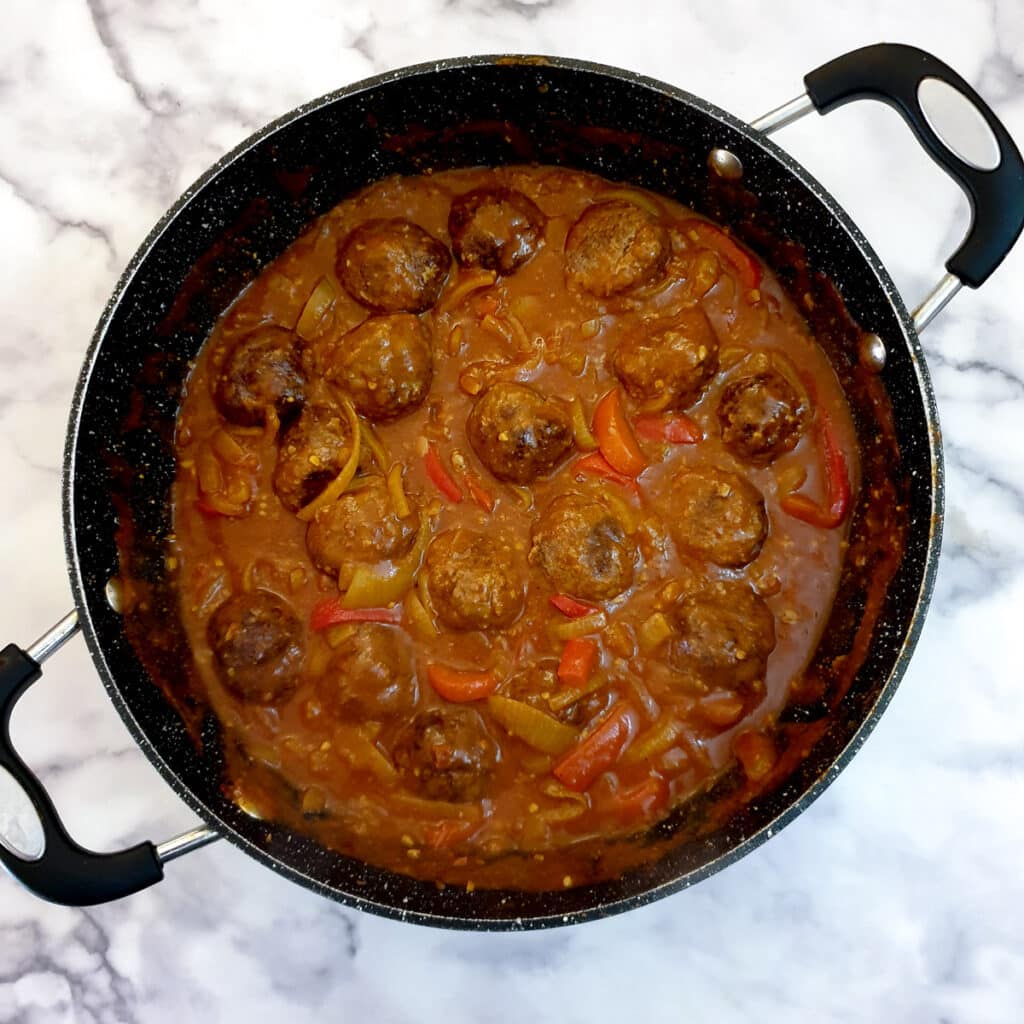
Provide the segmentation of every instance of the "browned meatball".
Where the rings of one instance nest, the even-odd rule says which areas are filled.
[[[632,398],[665,410],[683,409],[697,400],[705,386],[716,373],[718,365],[718,341],[704,313],[698,309],[682,313],[671,321],[652,326],[641,325],[625,336],[612,355],[610,366]]]
[[[524,589],[521,571],[509,547],[480,533],[460,528],[444,532],[434,539],[427,550],[423,570],[426,574],[428,593],[438,618],[450,628],[468,630],[506,627],[516,620],[524,606]]]
[[[404,633],[394,627],[370,623],[352,627],[338,645],[326,671],[317,681],[317,693],[328,714],[350,720],[380,719],[404,714],[410,711],[416,702],[417,688],[409,642]]]
[[[529,561],[540,568],[557,591],[591,600],[602,600],[617,596],[632,584],[638,549],[621,522],[602,501],[575,492],[556,497],[534,525]]]
[[[503,275],[511,274],[532,257],[542,242],[546,218],[534,202],[520,191],[502,187],[476,189],[457,197],[453,202],[449,213],[448,228],[456,258],[463,266],[480,266]]]
[[[740,377],[726,386],[719,401],[717,412],[725,444],[738,456],[754,464],[765,465],[796,446],[806,425],[808,409],[791,384],[778,371],[769,370],[749,376]]]
[[[750,693],[763,689],[767,659],[776,643],[774,618],[765,601],[743,580],[719,580],[682,596],[671,610],[670,617],[677,634],[668,640],[667,662],[684,677],[687,683],[699,689],[724,687]]]
[[[467,802],[479,799],[488,791],[499,757],[498,747],[488,734],[478,713],[472,709],[453,707],[420,712],[399,736],[392,751],[394,763],[409,786],[424,798],[454,802]]]
[[[273,479],[274,489],[282,502],[291,512],[296,512],[316,498],[339,473],[351,455],[352,447],[351,427],[342,410],[335,405],[318,402],[304,407],[300,415],[282,434]]]
[[[225,687],[242,700],[260,704],[275,704],[288,697],[297,685],[305,657],[305,642],[302,624],[288,604],[277,595],[265,590],[256,590],[230,598],[216,609],[208,622],[207,635],[219,676]]]
[[[347,586],[357,565],[378,563],[383,560],[400,558],[409,552],[413,545],[419,526],[419,516],[414,509],[408,517],[400,518],[394,509],[386,483],[382,477],[376,476],[359,489],[343,495],[336,501],[319,510],[307,528],[306,543],[312,560],[323,572],[337,577],[342,588]]]
[[[428,393],[433,375],[432,349],[426,326],[415,316],[407,313],[369,318],[339,339],[335,348],[326,359],[325,371],[330,382],[348,394],[358,412],[369,419],[377,421],[398,417],[419,405]]]
[[[669,236],[664,226],[651,215],[632,203],[622,200],[595,203],[587,208],[570,230],[565,245],[565,265],[567,282],[573,287],[601,297],[608,297],[651,282],[663,274],[670,252]]]
[[[427,310],[435,303],[449,272],[452,257],[445,245],[414,223],[401,219],[374,219],[359,225],[348,235],[337,256],[336,269],[339,280],[356,301],[374,311],[386,313],[399,312],[418,313]]]
[[[738,474],[713,466],[699,466],[682,471],[673,481],[670,490],[671,503],[667,511],[674,539],[682,547],[722,567],[741,567],[753,561],[759,553],[767,534],[768,522],[763,497],[754,485]]]
[[[500,382],[492,385],[477,399],[467,422],[467,435],[479,458],[497,478],[518,484],[528,484],[552,471],[573,447],[573,432],[568,414],[559,406],[527,385],[515,383]]]
[[[242,425],[259,425],[265,422],[269,410],[273,409],[283,418],[303,401],[305,381],[300,370],[294,335],[285,329],[271,326],[258,329],[240,339],[228,353],[214,382],[214,398],[220,412],[230,422]]]

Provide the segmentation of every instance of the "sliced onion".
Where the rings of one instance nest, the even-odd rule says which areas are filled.
[[[403,486],[403,466],[397,462],[387,473],[387,485],[393,506],[398,517],[403,519],[409,517],[412,511]]]
[[[296,326],[296,333],[305,340],[311,340],[314,336],[323,319],[331,308],[338,297],[338,291],[333,281],[326,276],[320,278],[303,308]]]
[[[328,506],[338,499],[345,491],[353,479],[359,464],[361,431],[359,420],[351,403],[346,397],[342,397],[341,402],[350,426],[352,437],[352,448],[349,458],[339,473],[318,496],[298,511],[297,516],[302,521],[310,521],[320,509]]]

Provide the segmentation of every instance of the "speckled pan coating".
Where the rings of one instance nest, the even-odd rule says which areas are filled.
[[[934,579],[943,515],[941,445],[933,392],[910,318],[888,275],[861,234],[826,191],[787,155],[730,115],[678,89],[625,71],[563,59],[476,57],[413,67],[362,82],[306,105],[266,127],[212,167],[163,218],[129,264],[96,329],[73,400],[64,467],[65,540],[73,590],[89,648],[112,700],[143,750],[176,792],[207,822],[268,867],[325,895],[361,909],[422,924],[481,929],[535,928],[571,923],[622,912],[691,885],[749,852],[807,807],[859,749],[895,690],[916,642]],[[160,544],[168,528],[173,463],[171,430],[182,381],[214,321],[243,285],[287,246],[316,217],[356,189],[387,174],[522,161],[566,164],[653,188],[699,209],[706,208],[706,155],[712,147],[726,147],[743,160],[746,186],[806,249],[812,265],[833,278],[858,324],[885,339],[890,353],[884,376],[896,413],[898,438],[909,473],[912,525],[907,556],[891,591],[874,644],[829,731],[785,787],[760,799],[728,827],[615,882],[550,894],[446,890],[374,869],[325,850],[307,838],[248,817],[220,794],[221,761],[213,722],[200,757],[178,716],[148,676],[120,618],[105,602],[104,585],[119,569],[115,530],[119,508],[129,507],[139,533],[132,547],[132,572],[159,585],[165,576]],[[187,663],[171,628],[168,650],[150,653],[172,685]],[[612,142],[604,129],[636,134]]]

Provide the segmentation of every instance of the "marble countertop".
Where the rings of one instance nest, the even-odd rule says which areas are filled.
[[[694,889],[618,918],[545,933],[488,936],[435,931],[373,918],[320,899],[265,870],[234,848],[220,843],[169,866],[165,883],[121,903],[83,911],[44,905],[0,876],[0,1021],[63,1022],[367,1019],[375,1022],[560,1020],[816,1021],[1018,1022],[1024,1000],[1024,685],[1006,659],[1024,610],[1024,245],[979,293],[962,293],[923,337],[946,435],[948,520],[937,590],[917,654],[900,690],[866,747],[819,801],[767,845]],[[662,0],[397,0],[333,4],[315,0],[130,4],[111,0],[6,0],[0,37],[0,473],[0,561],[6,582],[0,593],[4,639],[28,644],[72,606],[61,539],[60,464],[72,387],[96,320],[123,266],[159,215],[208,164],[262,124],[300,102],[375,72],[444,55],[502,51],[562,53],[621,65],[667,80],[750,119],[798,93],[804,72],[847,49],[883,39],[916,43],[949,61],[990,100],[1018,140],[1024,140],[1024,7],[1012,0],[805,5],[792,0],[770,6],[727,0],[700,6]],[[101,849],[182,832],[194,820],[134,745],[103,690],[80,640],[56,657],[16,712],[11,729],[24,756],[40,772],[77,839]],[[870,238],[911,304],[928,291],[965,228],[967,207],[954,186],[926,160],[893,112],[862,104],[788,128],[776,138],[835,192]]]

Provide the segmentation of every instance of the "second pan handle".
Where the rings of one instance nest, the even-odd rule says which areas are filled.
[[[44,786],[17,753],[10,738],[9,723],[14,707],[29,686],[41,677],[41,664],[78,630],[77,615],[73,611],[27,651],[11,643],[0,651],[0,764],[31,802],[42,828],[44,844],[41,854],[34,857],[15,850],[0,834],[0,864],[29,890],[45,900],[69,906],[89,906],[125,897],[162,880],[164,863],[219,838],[218,833],[206,828],[195,829],[157,846],[147,841],[114,853],[98,853],[82,847],[68,833]]]
[[[1024,159],[1004,125],[977,92],[953,69],[931,54],[909,45],[884,43],[861,48],[830,61],[805,76],[804,81],[812,106],[823,114],[854,100],[869,98],[883,101],[899,112],[926,151],[963,189],[971,205],[972,221],[966,238],[946,263],[946,270],[968,287],[977,288],[989,277],[1010,251],[1024,227]],[[998,149],[998,162],[987,170],[967,162],[945,142],[929,121],[921,100],[921,86],[929,79],[943,83],[966,99],[988,126]]]

